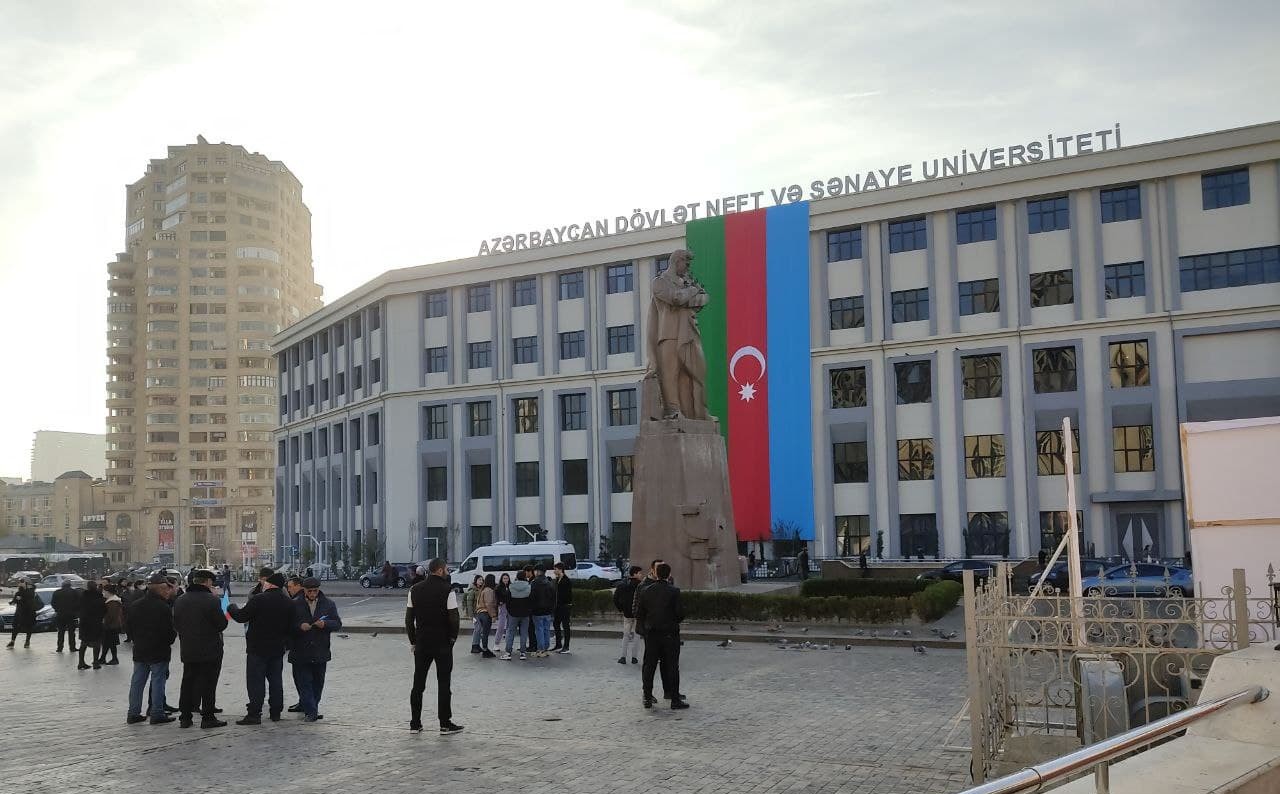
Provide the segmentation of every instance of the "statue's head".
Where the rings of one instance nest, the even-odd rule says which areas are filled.
[[[672,253],[670,259],[670,265],[672,270],[678,275],[682,276],[686,274],[694,257],[692,253],[686,249],[679,249]]]

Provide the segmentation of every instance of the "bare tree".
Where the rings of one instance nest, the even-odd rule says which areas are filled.
[[[409,537],[408,542],[410,561],[417,562],[417,556],[416,554],[419,543],[418,533],[416,520],[409,520],[408,525]]]

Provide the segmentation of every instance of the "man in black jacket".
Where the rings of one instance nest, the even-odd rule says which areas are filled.
[[[62,653],[64,648],[64,635],[69,636],[71,653],[77,653],[75,630],[78,612],[80,593],[72,587],[70,580],[64,580],[59,589],[51,596],[52,605],[55,611],[55,621],[57,628],[57,643],[56,652]]]
[[[147,720],[141,713],[143,688],[150,682],[150,724],[161,724],[175,721],[165,711],[165,686],[168,678],[171,647],[177,636],[174,628],[172,612],[166,600],[170,589],[167,579],[161,572],[150,577],[148,592],[132,606],[129,618],[131,624],[134,668],[130,686],[127,722],[133,724]]]
[[[564,563],[558,561],[554,566],[554,571],[556,591],[556,604],[554,612],[554,626],[555,644],[552,650],[567,655],[570,651],[572,592],[572,582],[567,574]]]
[[[535,568],[535,575],[531,583],[532,612],[536,638],[534,657],[544,657],[549,656],[551,627],[556,605],[556,586],[545,576],[545,569],[540,566]]]
[[[284,708],[283,697],[282,672],[286,643],[291,632],[294,605],[282,589],[286,580],[281,573],[273,573],[265,581],[259,594],[250,598],[244,607],[231,604],[228,611],[234,621],[248,624],[246,635],[246,684],[249,698],[246,717],[237,721],[236,725],[260,725],[263,700],[267,699],[271,721],[278,721]]]
[[[181,728],[191,728],[193,713],[198,710],[202,717],[200,728],[204,729],[224,727],[227,723],[218,719],[215,710],[215,697],[223,656],[223,633],[229,623],[222,609],[220,593],[216,593],[213,588],[214,574],[210,571],[196,570],[191,586],[175,603],[173,610],[175,627],[180,641],[180,653],[183,669],[179,703]]]
[[[617,587],[614,592],[614,605],[622,615],[622,655],[618,660],[619,664],[626,665],[629,648],[632,665],[638,663],[636,652],[638,644],[636,637],[636,625],[634,609],[634,602],[635,593],[640,583],[643,570],[640,566],[632,565],[629,570],[628,578]]]
[[[299,705],[306,721],[314,722],[324,717],[317,711],[324,687],[327,665],[331,658],[330,638],[333,632],[340,630],[342,624],[336,604],[321,592],[319,579],[308,578],[302,581],[303,596],[293,600],[294,614],[292,626],[294,633],[288,658],[293,668],[294,680],[300,697]]]
[[[680,624],[684,618],[679,589],[670,583],[671,567],[663,563],[657,566],[657,581],[651,584],[641,593],[636,615],[637,622],[644,627],[645,645],[645,656],[642,668],[643,704],[647,709],[657,702],[652,693],[654,673],[661,662],[665,661],[667,671],[662,681],[671,700],[671,709],[684,709],[689,707],[683,695],[679,694],[679,678]]]
[[[437,558],[429,562],[427,579],[410,588],[405,617],[405,628],[415,660],[413,683],[410,695],[411,716],[410,731],[422,732],[421,715],[423,693],[427,676],[433,663],[436,667],[438,691],[438,713],[441,735],[458,733],[464,728],[452,722],[450,681],[453,664],[453,646],[459,634],[459,616],[457,596],[448,578],[448,570],[444,560]]]

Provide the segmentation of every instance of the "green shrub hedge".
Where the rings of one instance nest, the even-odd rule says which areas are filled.
[[[911,596],[805,596],[746,594],[727,592],[688,591],[681,594],[687,619],[722,622],[735,621],[785,622],[794,621],[839,621],[870,624],[903,622],[915,616],[926,622],[935,621],[956,606],[962,593],[961,586],[953,582],[938,582]],[[579,590],[574,592],[574,612],[581,617],[617,617],[610,590]]]
[[[825,597],[840,596],[852,598],[868,596],[895,597],[911,596],[924,590],[931,582],[917,579],[860,579],[808,579],[801,584],[801,595],[807,597]]]

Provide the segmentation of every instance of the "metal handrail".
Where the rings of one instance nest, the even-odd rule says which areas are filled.
[[[965,790],[962,794],[1020,794],[1024,792],[1037,792],[1045,785],[1092,767],[1096,767],[1096,788],[1099,794],[1105,794],[1109,789],[1109,776],[1107,762],[1136,748],[1143,746],[1184,728],[1205,716],[1240,705],[1260,702],[1268,697],[1269,691],[1261,686],[1253,686],[1208,702],[1203,702],[1168,716],[1062,756]]]

